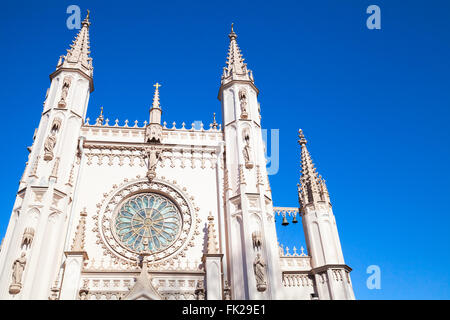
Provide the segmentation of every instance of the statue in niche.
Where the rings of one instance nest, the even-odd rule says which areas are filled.
[[[161,152],[155,147],[151,147],[151,148],[147,150],[147,157],[148,165],[147,177],[151,182],[156,176],[156,168],[157,164],[161,157]]]
[[[242,119],[246,119],[248,118],[247,107],[247,93],[244,88],[239,91],[239,97],[241,112],[241,117]]]
[[[249,169],[253,168],[253,164],[251,160],[250,153],[251,155],[250,140],[250,136],[248,130],[244,131],[244,137],[245,145],[243,149],[243,154],[245,162],[245,166],[248,170]]]
[[[60,118],[55,118],[53,121],[50,134],[47,138],[44,144],[44,161],[48,161],[52,160],[54,156],[53,151],[54,148],[56,144],[56,133],[60,130],[62,121]]]
[[[25,228],[22,240],[22,247],[25,246],[28,248],[30,247],[34,237],[34,229],[30,227],[26,227],[28,228]]]
[[[255,260],[253,264],[256,282],[257,288],[258,291],[263,292],[265,291],[267,287],[266,278],[266,272],[265,270],[266,264],[259,253],[257,253]]]
[[[47,138],[44,144],[44,159],[45,161],[49,161],[53,159],[54,156],[53,151],[54,148],[56,144],[56,135],[53,131]]]
[[[71,84],[71,77],[67,76],[66,76],[63,81],[63,84],[61,94],[61,98],[58,104],[58,107],[61,108],[65,108],[66,104],[66,99],[68,94],[69,88]]]
[[[12,282],[9,288],[9,293],[11,294],[15,294],[19,293],[22,287],[22,278],[23,272],[25,268],[26,263],[25,252],[22,252],[21,257],[15,260],[13,264]]]

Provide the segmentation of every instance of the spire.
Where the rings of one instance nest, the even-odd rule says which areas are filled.
[[[160,105],[159,88],[162,85],[157,82],[154,86],[155,88],[152,107],[149,112],[150,116],[149,123],[146,128],[145,143],[153,143],[155,142],[160,143],[162,138],[162,130],[161,119],[162,111]]]
[[[221,80],[222,85],[223,85],[233,80],[240,80],[254,82],[253,77],[251,70],[247,70],[247,65],[244,61],[242,54],[236,40],[238,35],[234,31],[234,25],[232,22],[231,27],[231,31],[228,36],[230,41],[227,59],[226,63],[226,67],[224,67],[223,74]]]
[[[77,69],[83,72],[91,78],[93,74],[92,58],[88,55],[90,54],[89,31],[90,23],[89,19],[90,13],[88,9],[86,18],[82,22],[82,27],[70,46],[70,49],[67,50],[66,56],[61,56],[58,62],[57,70],[61,68],[72,68]],[[62,58],[65,60],[62,62]]]
[[[300,128],[298,137],[299,137],[298,143],[300,144],[301,148],[301,173],[300,184],[298,185],[299,201],[301,206],[303,207],[308,204],[317,202],[318,201],[329,201],[328,192],[324,181],[320,175],[319,178],[317,172],[312,160],[309,152],[306,147],[307,141],[304,136],[303,132]]]
[[[157,82],[154,86],[155,90],[153,100],[152,107],[150,110],[150,119],[149,124],[160,124],[161,122],[161,115],[162,111],[160,105],[159,88],[162,85]]]
[[[161,87],[161,83],[160,85],[158,82],[154,85],[155,89],[153,100],[152,109],[155,108],[161,109],[160,108],[160,104],[159,91],[159,87]]]

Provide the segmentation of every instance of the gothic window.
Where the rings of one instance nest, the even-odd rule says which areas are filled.
[[[123,204],[118,211],[114,224],[116,234],[121,244],[130,250],[136,252],[148,251],[152,253],[160,252],[174,243],[177,239],[180,232],[182,222],[180,213],[178,207],[169,199],[159,194],[153,193],[142,193],[132,197]]]

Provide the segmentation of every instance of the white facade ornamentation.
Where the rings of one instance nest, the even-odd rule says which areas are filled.
[[[167,125],[170,121],[162,121],[162,108],[160,102],[160,86],[157,82],[147,121],[110,120],[103,115],[103,107],[94,124],[86,116],[90,95],[93,91],[93,66],[90,54],[89,30],[91,23],[88,15],[66,55],[60,57],[56,69],[50,76],[51,84],[47,94],[39,126],[36,130],[0,253],[0,299],[99,300],[139,299],[196,300],[309,299],[354,299],[349,267],[345,264],[326,182],[317,172],[306,147],[306,138],[299,131],[302,173],[298,187],[299,208],[274,207],[267,170],[260,114],[259,91],[237,43],[237,36],[232,26],[226,63],[221,78],[218,98],[222,109],[222,125],[216,122],[215,111],[212,124]],[[297,218],[302,220],[307,250],[301,246],[289,248],[279,245],[275,224],[276,217],[281,215],[284,226],[299,227]]]

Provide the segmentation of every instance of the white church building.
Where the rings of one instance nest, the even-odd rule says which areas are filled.
[[[163,121],[159,99],[160,85],[156,83],[149,121],[143,124],[111,122],[101,114],[94,122],[86,118],[89,97],[93,90],[93,64],[90,55],[89,32],[89,13],[67,54],[59,59],[56,69],[50,76],[51,82],[25,170],[20,182],[8,227],[0,250],[0,299],[94,300],[99,299],[235,300],[246,299],[354,299],[349,267],[344,261],[336,223],[325,182],[317,173],[307,148],[307,142],[300,129],[301,175],[298,190],[299,208],[274,207],[267,171],[257,87],[238,46],[236,33],[231,28],[227,61],[220,80],[219,98],[222,108],[222,124],[212,123],[208,128],[168,125]],[[288,216],[295,222],[302,220],[307,250],[287,252],[278,244],[275,223],[276,215],[286,224]]]

